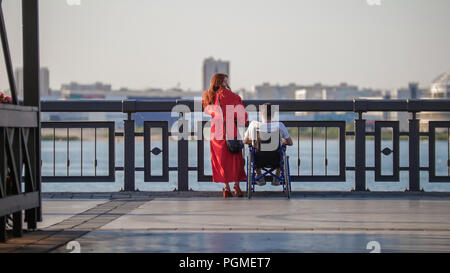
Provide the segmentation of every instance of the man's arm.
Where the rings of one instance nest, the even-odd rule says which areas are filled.
[[[293,146],[293,142],[291,137],[286,138],[288,139],[282,138],[282,144],[288,146]]]
[[[291,136],[290,136],[288,131],[284,124],[280,122],[280,127],[282,135],[281,134],[282,140],[282,144],[288,146],[293,146],[293,142]]]
[[[245,144],[252,145],[252,139],[250,138],[252,135],[254,128],[254,122],[252,122],[254,121],[250,122],[249,126],[246,131],[244,135],[244,138],[243,143]]]

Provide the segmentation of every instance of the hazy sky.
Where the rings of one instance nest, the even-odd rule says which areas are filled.
[[[333,84],[344,81],[364,87],[391,88],[406,86],[409,81],[418,81],[421,86],[426,86],[441,73],[450,71],[450,0],[381,0],[381,6],[369,6],[366,0],[118,0],[80,0],[82,5],[72,6],[67,3],[74,0],[40,0],[41,64],[50,68],[51,88],[59,88],[61,84],[73,81],[85,83],[100,81],[110,83],[116,88],[172,87],[180,83],[182,88],[199,90],[201,86],[201,69],[203,59],[210,56],[231,61],[231,86],[235,88],[248,87],[265,82],[284,84],[290,83],[307,84],[318,82]],[[4,0],[3,2],[14,65],[21,66],[21,27],[20,0]],[[0,70],[0,88],[6,88],[6,73],[3,66]]]

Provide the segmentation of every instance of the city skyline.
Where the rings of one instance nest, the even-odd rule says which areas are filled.
[[[63,0],[41,0],[40,5],[41,65],[49,68],[52,74],[50,87],[57,89],[63,84],[73,81],[86,83],[99,81],[111,83],[114,89],[125,87],[132,89],[143,89],[149,87],[171,88],[180,84],[183,89],[201,90],[201,70],[203,60],[210,56],[231,62],[232,88],[248,88],[266,82],[274,84],[312,84],[319,82],[328,84],[351,83],[365,88],[388,89],[401,88],[411,81],[418,82],[420,86],[427,86],[439,75],[450,70],[450,37],[446,33],[450,20],[446,13],[450,7],[450,2],[445,0],[421,1],[382,1],[380,6],[369,6],[365,0],[331,1],[230,1],[216,14],[218,1],[155,1],[149,2],[114,0],[81,1],[81,6],[70,6]],[[11,47],[12,62],[16,68],[21,66],[21,48],[13,46],[21,43],[20,1],[4,1],[5,16]],[[0,71],[0,88],[7,88],[6,71]]]

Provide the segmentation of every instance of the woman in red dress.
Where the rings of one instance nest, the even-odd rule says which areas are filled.
[[[238,182],[247,180],[244,168],[244,161],[242,153],[231,153],[228,149],[226,141],[225,132],[231,138],[230,131],[234,132],[234,139],[237,135],[236,121],[230,119],[227,123],[227,109],[233,109],[234,115],[230,112],[228,116],[233,117],[241,127],[247,122],[247,114],[245,111],[244,106],[240,97],[231,91],[228,85],[228,75],[219,73],[212,76],[210,87],[203,95],[202,99],[202,103],[206,113],[212,116],[210,140],[210,145],[211,161],[213,177],[213,182],[218,183],[224,183],[223,194],[224,198],[233,196],[230,189],[229,183],[234,181],[234,192],[237,197],[242,197],[243,195]],[[223,123],[228,128],[225,131]]]

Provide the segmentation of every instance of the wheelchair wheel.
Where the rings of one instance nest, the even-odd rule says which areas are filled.
[[[247,157],[247,198],[250,199],[251,199],[253,188],[253,173],[252,166],[251,155],[250,153]]]
[[[288,158],[286,155],[286,153],[283,153],[283,163],[284,175],[285,193],[287,198],[290,199],[291,195],[290,178],[289,167]]]
[[[290,169],[289,160],[289,156],[286,156],[287,160],[287,166],[288,174],[288,178],[289,194],[289,199],[290,199],[292,191],[291,184]]]

